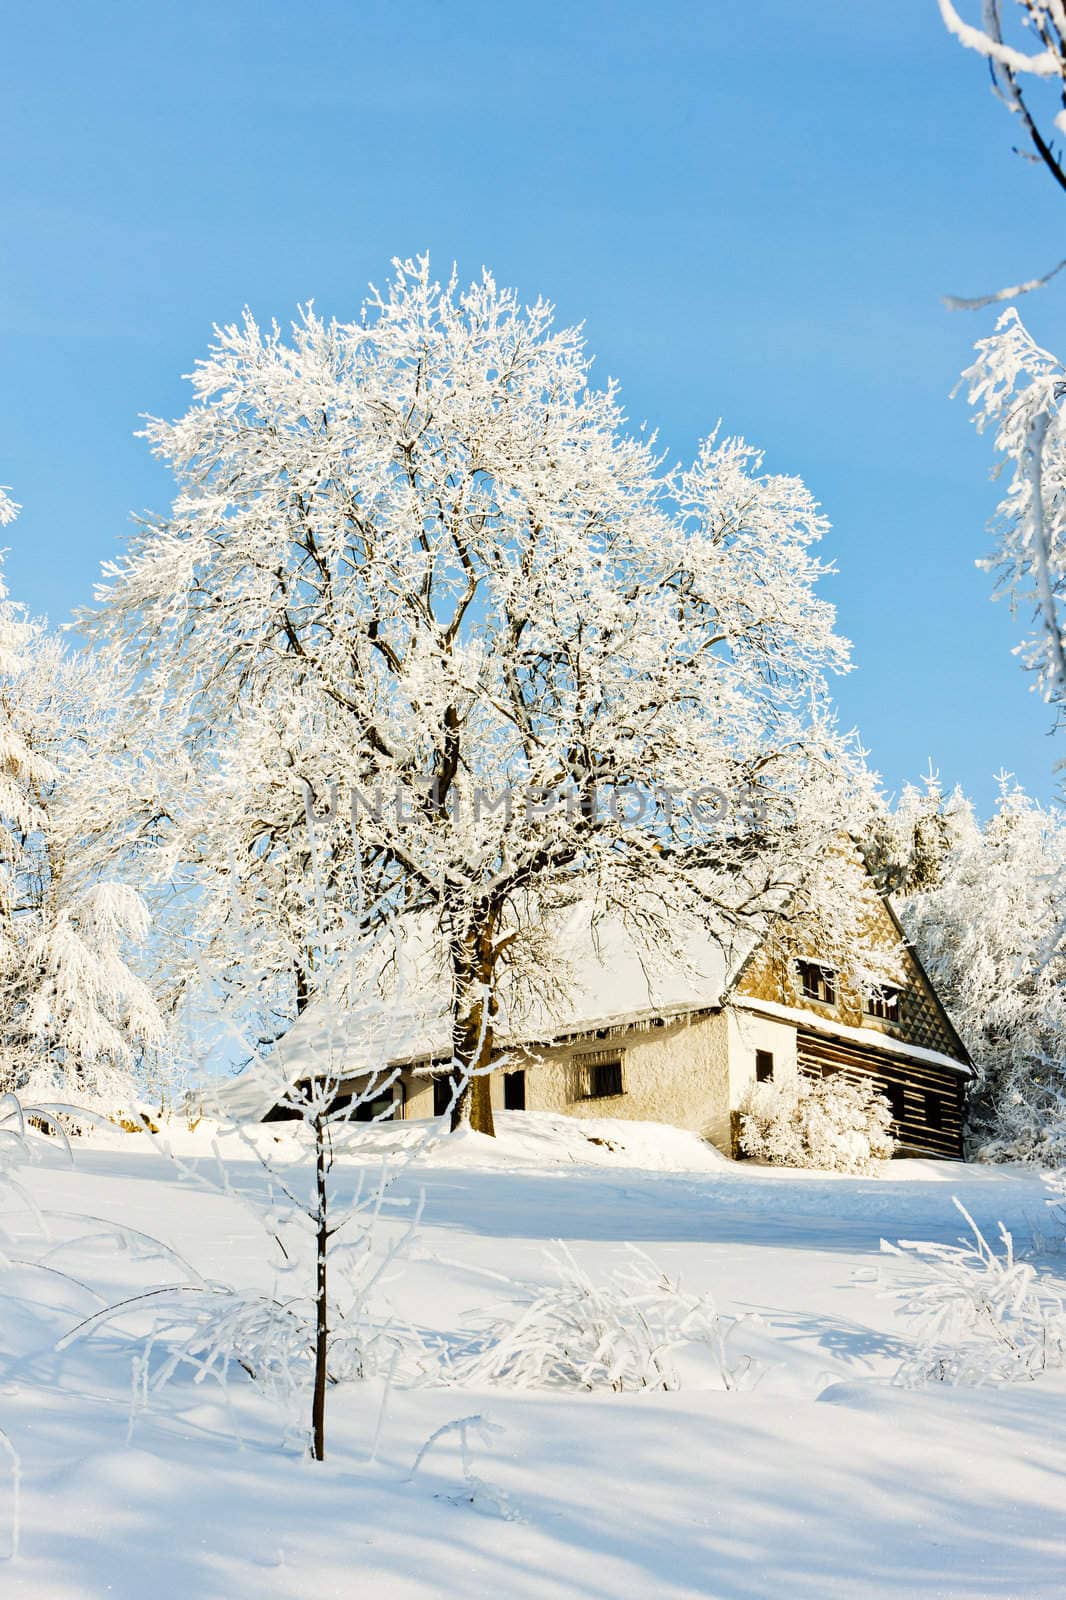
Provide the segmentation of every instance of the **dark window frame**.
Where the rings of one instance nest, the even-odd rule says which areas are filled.
[[[435,1073],[432,1078],[434,1103],[433,1114],[436,1117],[442,1116],[448,1111],[451,1104],[454,1087],[453,1081],[448,1073]]]
[[[403,1120],[405,1097],[398,1082],[356,1105],[352,1118],[357,1123],[365,1123]],[[386,1101],[391,1107],[386,1115],[384,1110]]]
[[[623,1097],[626,1092],[623,1055],[622,1051],[605,1051],[578,1058],[577,1063],[580,1072],[579,1085],[579,1098],[583,1100],[600,1100]]]
[[[884,1021],[897,1024],[901,1021],[903,988],[892,985],[882,985],[877,991],[865,991],[863,999],[863,1009],[864,1015]]]
[[[900,1125],[907,1117],[906,1090],[904,1085],[895,1081],[882,1080],[880,1091],[882,1095],[887,1101],[891,1109],[893,1122]]]
[[[756,1083],[773,1082],[774,1078],[774,1057],[773,1052],[763,1049],[755,1049],[755,1079]]]
[[[799,979],[801,997],[827,1006],[835,1006],[837,997],[837,975],[834,969],[814,960],[800,960],[796,963]]]

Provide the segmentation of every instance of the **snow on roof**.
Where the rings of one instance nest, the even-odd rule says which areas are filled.
[[[545,1043],[563,1036],[716,1008],[759,937],[754,931],[716,934],[704,920],[692,917],[674,930],[674,954],[655,946],[639,928],[616,913],[598,914],[586,899],[562,914],[547,931],[552,953],[551,985],[532,989],[503,980],[494,1035],[500,1044]],[[244,1120],[259,1120],[295,1082],[327,1072],[353,1076],[393,1065],[447,1058],[451,1051],[450,987],[441,944],[429,917],[407,919],[375,946],[371,961],[360,974],[350,962],[334,976],[326,993],[310,1005],[272,1050],[232,1080],[202,1094],[204,1111]]]
[[[807,1029],[841,1039],[866,1045],[886,1053],[904,1056],[912,1060],[949,1068],[962,1075],[972,1076],[972,1069],[968,1063],[958,1058],[903,1040],[873,1028],[853,1026],[808,1010],[754,997],[738,996],[733,1003],[745,1009],[794,1022]]]
[[[559,1036],[720,1006],[729,983],[755,942],[752,933],[729,941],[693,917],[674,929],[675,952],[656,947],[638,929],[616,914],[595,917],[588,902],[575,906],[562,923],[553,944],[564,971],[555,993],[524,1005],[516,1000],[502,1016],[496,1035],[505,1043],[546,1042]]]

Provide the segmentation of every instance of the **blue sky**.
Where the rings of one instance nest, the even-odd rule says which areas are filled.
[[[1011,125],[988,91],[980,61],[944,36],[933,0],[902,0],[893,8],[840,0],[638,5],[631,0],[497,4],[311,0],[91,6],[42,3],[6,10],[0,84],[0,473],[26,509],[9,534],[12,592],[59,622],[88,597],[101,560],[118,551],[133,511],[166,505],[169,481],[134,435],[139,413],[176,414],[187,402],[180,376],[243,305],[284,321],[308,297],[325,313],[354,316],[368,280],[386,278],[390,257],[425,250],[471,277],[485,264],[529,299],[549,295],[563,320],[584,320],[600,376],[618,376],[633,420],[651,420],[682,454],[718,420],[765,447],[769,466],[802,474],[835,524],[828,550],[840,572],[828,585],[857,667],[837,688],[843,722],[857,726],[890,791],[933,762],[988,807],[1001,766],[1049,799],[1060,742],[1013,656],[1017,627],[975,567],[995,500],[990,451],[949,391],[993,313],[948,315],[938,296],[977,293],[1043,271],[1061,256],[1061,203],[1047,177],[1010,155]],[[1057,285],[1023,303],[1035,336],[1061,348],[1065,289]]]

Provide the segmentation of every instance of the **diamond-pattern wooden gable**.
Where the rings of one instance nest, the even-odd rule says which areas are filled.
[[[898,1023],[866,1015],[860,990],[842,975],[838,975],[836,1002],[831,1006],[805,998],[799,989],[796,962],[800,958],[817,959],[799,921],[794,926],[783,918],[770,938],[755,952],[741,972],[734,989],[737,994],[803,1009],[826,1019],[833,1018],[849,1026],[868,1028],[896,1039],[965,1060],[965,1052],[931,984],[911,950],[902,941],[901,931],[884,899],[872,896],[868,934],[875,946],[887,952],[897,952],[901,974],[900,1015]]]

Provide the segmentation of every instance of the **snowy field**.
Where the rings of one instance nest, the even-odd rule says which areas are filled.
[[[890,1382],[916,1336],[891,1291],[906,1263],[880,1252],[881,1237],[955,1241],[964,1229],[953,1194],[991,1231],[1002,1217],[1020,1245],[1054,1249],[1043,1186],[1022,1172],[897,1161],[880,1178],[835,1178],[732,1165],[693,1138],[670,1129],[514,1114],[500,1117],[500,1139],[448,1141],[405,1165],[390,1198],[397,1230],[424,1190],[423,1222],[386,1288],[394,1311],[433,1349],[455,1345],[480,1311],[515,1300],[514,1286],[552,1281],[548,1247],[561,1238],[594,1278],[625,1262],[633,1243],[691,1290],[711,1290],[722,1314],[760,1317],[735,1329],[732,1350],[761,1364],[754,1388],[726,1391],[713,1368],[697,1366],[680,1392],[587,1394],[373,1380],[331,1391],[326,1463],[306,1460],[276,1407],[238,1370],[227,1390],[180,1373],[130,1419],[135,1323],[103,1327],[57,1352],[56,1342],[96,1308],[172,1278],[167,1263],[103,1226],[114,1222],[159,1237],[208,1277],[250,1285],[270,1277],[267,1241],[237,1196],[201,1191],[141,1137],[99,1135],[78,1148],[73,1169],[52,1156],[22,1176],[50,1220],[47,1245],[24,1214],[7,1213],[19,1257],[0,1269],[0,1422],[22,1459],[20,1553],[0,1566],[3,1600],[262,1600],[330,1597],[413,1600],[452,1595],[564,1600],[760,1600],[764,1597],[1049,1597],[1066,1594],[1066,1381],[1061,1374],[1003,1388],[906,1390]],[[429,1131],[410,1124],[366,1132],[367,1162]],[[235,1190],[263,1183],[257,1163],[232,1143],[225,1152]],[[0,1550],[11,1549],[13,1475],[0,1458]],[[182,1133],[181,1158],[208,1166],[209,1138]],[[358,1180],[356,1161],[333,1174],[339,1191]],[[464,1469],[458,1420],[473,1417]]]

